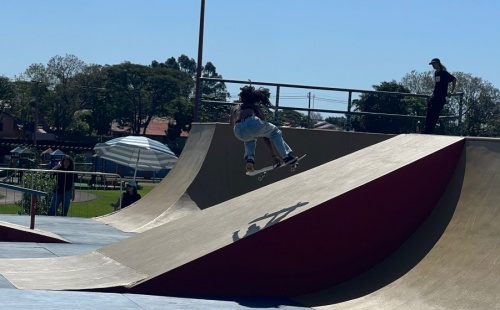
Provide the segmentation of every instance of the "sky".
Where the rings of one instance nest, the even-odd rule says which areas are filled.
[[[368,90],[384,81],[401,81],[402,77],[413,70],[420,72],[432,70],[429,61],[438,56],[450,71],[469,73],[500,88],[500,0],[421,0],[417,1],[385,0],[205,0],[203,64],[209,61],[215,65],[218,73],[226,79]],[[148,66],[154,60],[161,62],[184,54],[197,61],[201,0],[91,0],[79,1],[57,0],[0,0],[0,75],[12,78],[18,76],[34,63],[47,64],[53,56],[74,55],[87,64],[113,65],[127,61]],[[291,88],[282,88],[280,104],[307,108],[311,103],[307,92],[311,92],[312,106],[319,109],[346,109],[347,94],[342,92],[329,92]],[[237,99],[240,84],[226,84],[233,99]],[[272,96],[277,89],[270,87]]]

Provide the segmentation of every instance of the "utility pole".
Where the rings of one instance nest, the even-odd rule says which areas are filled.
[[[198,123],[199,119],[199,109],[201,93],[201,82],[200,78],[201,78],[202,65],[203,43],[204,22],[205,0],[201,0],[200,20],[199,33],[199,41],[198,52],[197,69],[196,82],[194,104],[194,112],[193,121]]]
[[[33,142],[35,149],[37,146],[37,139],[38,123],[38,119],[39,101],[40,85],[41,81],[31,81],[36,84],[35,100],[34,115],[34,121],[33,138]]]

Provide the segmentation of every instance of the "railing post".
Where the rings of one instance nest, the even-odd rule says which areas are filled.
[[[460,132],[460,134],[463,134],[462,122],[463,110],[463,98],[464,94],[463,93],[460,95],[459,104],[459,112],[458,125]]]
[[[279,121],[279,111],[278,113],[279,105],[280,88],[279,84],[277,87],[276,85],[276,92],[275,109],[275,123],[278,124],[279,124],[278,119]]]
[[[311,113],[311,92],[308,92],[308,116],[307,114],[308,118],[308,124],[307,128],[312,128]]]
[[[350,131],[351,129],[351,114],[350,114],[352,106],[352,91],[349,91],[348,94],[348,105],[346,125],[346,131]]]
[[[35,215],[36,211],[37,195],[33,194],[31,196],[31,202],[30,219],[30,229],[32,229],[33,231],[35,224]]]

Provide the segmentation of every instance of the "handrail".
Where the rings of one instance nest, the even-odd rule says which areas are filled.
[[[68,174],[87,175],[91,176],[93,175],[97,176],[115,178],[119,179],[120,189],[120,193],[122,192],[122,178],[119,174],[111,173],[93,172],[73,170],[74,171],[54,170],[40,169],[18,168],[2,167],[0,170],[11,171],[27,173],[34,174],[32,173],[38,172],[50,174],[59,173]],[[35,215],[36,211],[35,208],[36,204],[37,196],[47,196],[47,193],[33,189],[6,183],[3,183],[0,179],[0,187],[18,191],[28,194],[31,194],[30,229],[34,229],[35,223]],[[4,181],[12,177],[15,175],[7,176],[1,179]],[[122,195],[119,195],[120,205],[120,209],[122,203],[121,199]],[[31,187],[34,187],[32,182]],[[33,177],[31,178],[33,183]]]
[[[352,93],[362,93],[375,94],[390,95],[406,97],[426,98],[427,100],[432,96],[425,94],[406,93],[396,92],[382,91],[355,89],[346,88],[328,87],[294,84],[278,83],[271,82],[234,80],[230,79],[224,79],[201,77],[201,81],[231,83],[242,84],[249,84],[249,83],[266,86],[276,86],[275,105],[270,107],[275,110],[275,118],[278,119],[278,109],[285,110],[307,111],[310,119],[310,112],[317,112],[341,114],[347,115],[346,130],[350,130],[350,119],[351,115],[367,115],[386,116],[402,118],[425,119],[425,116],[395,114],[371,112],[367,112],[351,111],[352,107]],[[335,91],[348,92],[347,111],[340,110],[320,109],[315,109],[310,107],[306,108],[288,107],[279,105],[280,97],[280,88],[283,87]],[[438,117],[441,119],[458,119],[459,127],[462,123],[463,103],[464,92],[457,92],[448,96],[460,96],[459,105],[459,115],[447,115]],[[222,101],[206,100],[200,100],[204,103],[227,105],[233,105],[234,103]]]
[[[203,77],[199,79],[204,81],[215,82],[215,81],[220,82],[240,84],[249,84],[249,83],[267,86],[276,86],[293,88],[314,89],[319,90],[340,91],[344,92],[365,93],[369,93],[384,94],[405,96],[422,97],[427,98],[431,96],[423,94],[403,93],[399,92],[379,91],[369,90],[355,89],[345,88],[327,87],[306,85],[294,84],[276,83],[268,82],[250,81],[252,82],[246,81],[226,79],[210,78]]]

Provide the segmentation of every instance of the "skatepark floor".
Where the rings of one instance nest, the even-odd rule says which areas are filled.
[[[28,290],[18,290],[0,274],[0,310],[47,309],[57,310],[78,309],[190,309],[281,309],[288,310],[311,309],[297,305],[292,301],[284,299],[260,299],[245,298],[234,300],[212,300],[200,298],[185,298],[130,294],[62,291]],[[135,234],[121,231],[91,219],[66,217],[58,217],[36,216],[35,228],[56,234],[70,241],[71,244],[61,243],[0,242],[0,259],[9,258],[39,258],[69,256],[87,253],[109,244],[128,238]],[[0,214],[0,221],[21,225],[29,227],[30,217],[23,215],[8,215]]]

